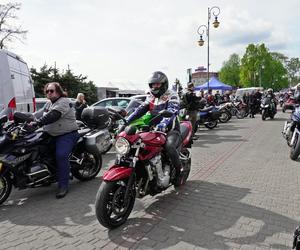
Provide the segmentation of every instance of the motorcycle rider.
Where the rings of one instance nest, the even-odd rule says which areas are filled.
[[[150,92],[143,104],[142,104],[126,119],[128,123],[144,115],[149,111],[152,115],[156,115],[162,110],[166,109],[172,112],[173,116],[169,118],[163,118],[156,126],[156,130],[168,133],[167,134],[167,140],[165,145],[165,149],[167,154],[176,170],[176,181],[175,185],[180,185],[180,183],[183,171],[182,166],[177,148],[182,142],[180,131],[180,126],[178,116],[180,105],[179,99],[176,93],[171,93],[168,89],[168,85],[169,85],[167,76],[163,72],[157,71],[152,74],[148,82]]]
[[[79,137],[77,130],[78,128],[76,123],[75,112],[71,102],[67,97],[67,94],[63,90],[60,84],[56,82],[46,83],[44,91],[49,100],[41,111],[35,113],[36,121],[30,123],[30,126],[43,126],[43,131],[52,136],[55,143],[55,152],[58,180],[58,189],[56,194],[56,198],[63,198],[67,194],[70,175],[70,169],[69,156]]]
[[[270,100],[272,104],[272,108],[275,112],[276,114],[277,110],[277,106],[276,108],[277,104],[277,100],[274,93],[273,94],[273,89],[271,88],[270,87],[267,91],[266,97],[269,98],[270,98]]]

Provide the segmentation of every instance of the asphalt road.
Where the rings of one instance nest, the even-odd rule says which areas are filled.
[[[254,119],[247,118],[242,120],[232,119],[228,124],[219,124],[217,128],[210,131],[203,128],[198,132],[199,139],[193,143],[192,169],[189,180],[185,186],[177,190],[171,188],[162,194],[137,200],[133,212],[125,225],[115,230],[107,230],[97,222],[94,212],[95,195],[101,182],[100,176],[89,182],[82,183],[75,180],[71,182],[69,194],[62,200],[55,199],[55,185],[38,189],[14,190],[8,201],[0,207],[0,249],[125,249],[129,248],[140,249],[291,249],[293,231],[300,222],[300,162],[289,160],[289,149],[281,135],[283,124],[289,114],[283,114],[279,111],[274,120],[262,121],[259,115]],[[104,158],[103,168],[107,168],[113,161],[115,153],[109,152]]]

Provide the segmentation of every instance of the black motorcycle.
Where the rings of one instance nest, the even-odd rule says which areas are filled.
[[[57,171],[55,161],[55,146],[51,137],[43,132],[42,128],[34,129],[27,124],[33,118],[25,114],[16,112],[14,115],[14,124],[4,131],[0,139],[0,205],[9,197],[13,186],[20,189],[35,187],[46,186],[57,181]],[[71,173],[70,178],[74,177],[81,181],[85,181],[93,179],[100,171],[102,164],[102,158],[101,153],[105,151],[109,145],[110,134],[106,128],[109,122],[108,110],[101,108],[88,108],[83,111],[85,114],[85,124],[88,126],[81,126],[78,132],[80,136],[69,158],[71,167],[70,171]]]
[[[219,119],[221,114],[219,110],[219,109],[214,106],[210,106],[199,110],[198,114],[198,118],[195,125],[194,133],[196,133],[199,126],[203,124],[206,128],[211,129],[215,128],[216,127],[218,123],[218,119]]]
[[[276,105],[274,101],[273,101],[271,97],[266,96],[262,99],[261,104],[262,120],[264,120],[268,117],[269,117],[273,120],[276,113],[276,109],[275,105]]]

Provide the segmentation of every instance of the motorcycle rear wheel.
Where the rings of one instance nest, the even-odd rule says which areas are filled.
[[[130,194],[128,196],[128,201],[124,201],[126,189],[126,185],[122,185],[121,181],[117,181],[109,182],[103,181],[97,193],[96,197],[95,206],[95,210],[96,216],[100,224],[105,227],[110,229],[118,227],[126,222],[133,208],[135,200],[135,189],[131,188]]]
[[[298,134],[297,133],[294,144],[292,146],[291,144],[290,157],[292,160],[297,160],[298,157],[300,153],[300,139]]]
[[[87,181],[92,179],[95,178],[100,171],[102,166],[102,159],[101,155],[93,154],[88,152],[84,152],[82,164],[81,166],[76,166],[71,170],[74,177],[77,179],[81,181]],[[77,164],[72,162],[71,164]]]
[[[9,196],[11,192],[12,188],[12,182],[8,175],[3,175],[1,176],[0,177],[0,206],[3,202],[7,201],[6,200]]]

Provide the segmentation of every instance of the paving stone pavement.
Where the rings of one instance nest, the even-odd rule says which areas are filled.
[[[55,185],[43,188],[18,191],[14,190],[8,201],[0,207],[0,249],[159,249],[291,249],[292,234],[300,219],[300,162],[289,160],[289,149],[281,135],[281,130],[288,114],[279,113],[274,120],[261,121],[260,116],[253,119],[248,118],[240,120],[233,118],[228,124],[219,124],[217,128],[209,131],[203,128],[198,133],[199,139],[193,143],[192,169],[189,180],[184,187],[177,189],[171,188],[163,193],[154,197],[147,197],[136,201],[133,212],[125,225],[115,230],[107,230],[97,222],[94,212],[95,195],[101,182],[100,176],[89,182],[72,181],[69,194],[63,199],[55,200]],[[108,167],[113,161],[115,153],[111,152],[104,156],[104,168]]]

